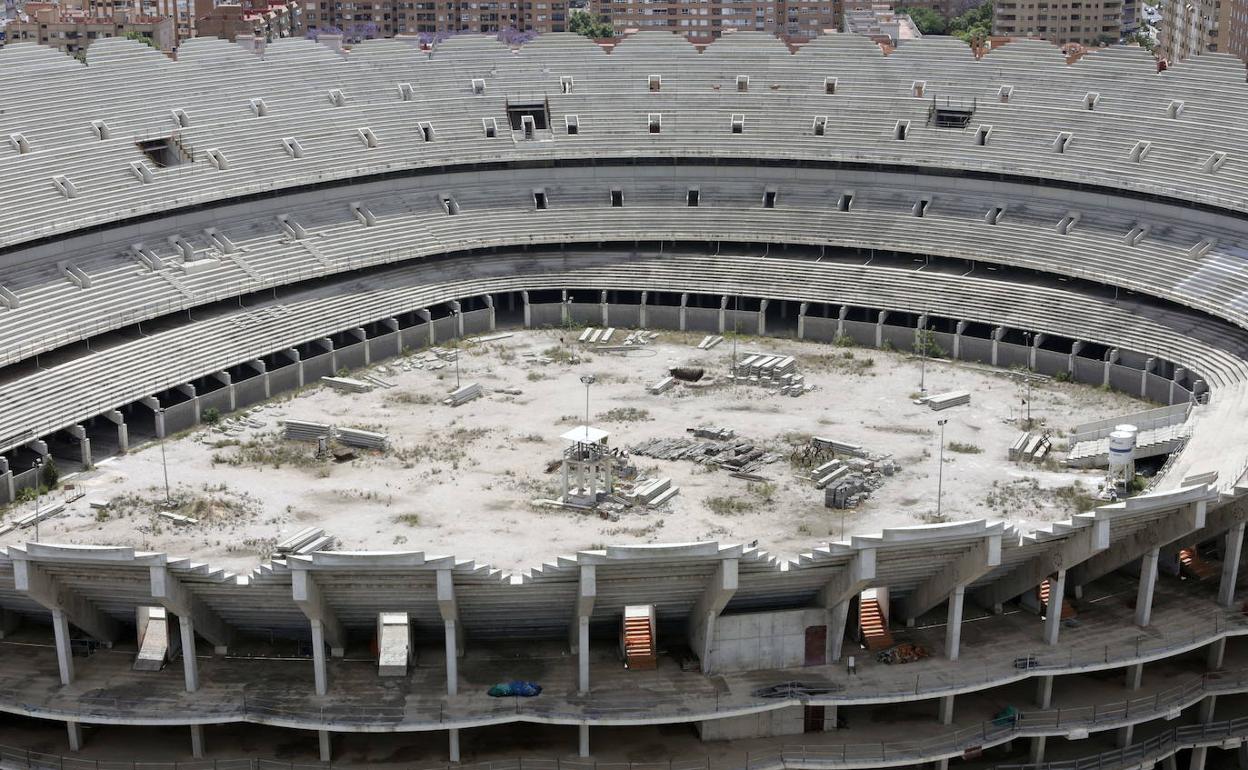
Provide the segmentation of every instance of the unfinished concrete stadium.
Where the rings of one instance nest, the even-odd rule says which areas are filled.
[[[1048,43],[1015,41],[977,59],[959,40],[914,40],[886,57],[868,38],[830,34],[793,51],[769,35],[735,33],[700,50],[662,32],[632,36],[607,53],[581,36],[553,34],[513,49],[491,38],[454,37],[429,50],[405,39],[367,41],[344,53],[329,40],[186,40],[176,62],[132,40],[95,40],[85,66],[49,48],[15,44],[0,53],[0,432],[0,767],[79,768],[479,767],[799,769],[901,767],[1103,768],[1248,766],[1248,622],[1239,585],[1247,506],[1248,257],[1248,88],[1242,63],[1213,53],[1161,72],[1140,48],[1102,49],[1071,65]],[[215,479],[235,497],[186,503]],[[338,498],[298,498],[321,483]]]

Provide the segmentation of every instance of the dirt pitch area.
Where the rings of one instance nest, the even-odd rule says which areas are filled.
[[[739,338],[735,350],[792,354],[813,390],[796,398],[725,380],[735,349],[731,339],[706,352],[696,348],[702,335],[660,332],[656,340],[627,353],[610,353],[577,344],[578,331],[521,331],[493,342],[461,344],[460,379],[481,384],[487,395],[455,409],[440,402],[456,383],[454,364],[416,367],[427,351],[378,364],[351,375],[375,374],[394,386],[351,395],[317,384],[249,410],[245,416],[263,427],[242,427],[230,417],[165,441],[175,512],[198,520],[196,524],[174,524],[155,515],[165,507],[160,448],[153,442],[68,480],[87,494],[40,528],[43,541],[134,545],[245,572],[268,556],[276,542],[307,526],[318,525],[337,538],[340,550],[423,550],[519,570],[563,554],[609,544],[709,540],[758,544],[775,554],[790,555],[825,541],[888,527],[974,518],[1003,519],[1027,528],[1090,508],[1101,474],[1065,469],[1066,434],[1077,424],[1148,408],[1143,401],[1085,386],[1046,380],[1032,388],[1031,414],[1051,435],[1056,452],[1042,465],[1011,463],[1005,457],[1026,416],[1025,387],[1018,376],[977,365],[927,360],[927,392],[971,391],[972,403],[937,413],[912,402],[919,389],[920,361],[914,354],[764,338]],[[610,445],[625,448],[656,438],[684,436],[692,426],[724,427],[778,456],[750,481],[691,462],[632,457],[641,474],[670,478],[680,493],[658,510],[630,509],[611,519],[534,504],[559,494],[560,473],[546,470],[562,453],[561,434],[584,422],[586,373],[597,377],[590,389],[591,423],[610,432]],[[789,458],[815,435],[851,442],[897,463],[898,470],[860,506],[846,511],[825,508],[822,495]],[[317,458],[315,445],[281,439],[283,417],[386,432],[391,447],[344,462]],[[645,389],[675,366],[703,367],[710,381],[653,395]],[[942,512],[936,516],[938,418],[946,418]],[[19,543],[34,535],[19,530],[0,542]],[[102,511],[90,502],[110,502]]]

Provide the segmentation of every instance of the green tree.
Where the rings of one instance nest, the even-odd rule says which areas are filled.
[[[971,45],[980,45],[992,34],[993,8],[993,3],[989,0],[967,11],[951,20],[948,29],[948,33],[961,39]]]
[[[614,37],[614,28],[606,16],[595,17],[586,10],[574,10],[569,21],[569,31],[592,39]]]
[[[157,44],[152,39],[149,35],[144,34],[134,30],[125,32],[124,37],[127,39],[136,41],[147,45],[153,48],[158,48]]]
[[[55,488],[59,480],[59,471],[53,458],[50,455],[46,457],[41,474],[42,478],[42,484],[49,490]]]
[[[902,7],[897,9],[897,13],[908,15],[915,24],[921,34],[926,35],[946,35],[949,26],[948,21],[939,13],[931,8],[921,7]]]

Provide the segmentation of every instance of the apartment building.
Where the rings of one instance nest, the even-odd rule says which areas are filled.
[[[310,0],[304,5],[307,30],[343,33],[347,42],[368,38],[391,37],[397,34],[431,34],[457,32],[494,33],[509,29],[542,33],[567,31],[569,12],[568,0],[525,0],[473,2],[461,0]]]
[[[303,33],[303,10],[296,1],[287,3],[282,0],[245,0],[241,3],[226,3],[215,6],[211,0],[196,0],[195,22],[197,36],[222,38],[234,42],[239,35],[253,35],[267,39],[296,36]]]
[[[1222,50],[1220,38],[1224,13],[1230,13],[1228,0],[1167,0],[1162,6],[1163,17],[1159,29],[1157,55],[1168,62],[1176,62],[1205,53]],[[1226,28],[1232,27],[1232,19],[1226,19]]]
[[[1219,50],[1236,56],[1248,63],[1248,0],[1222,0],[1219,18]]]
[[[1116,43],[1121,39],[1124,29],[1135,25],[1138,4],[1131,1],[1129,9],[1123,0],[997,0],[994,6],[993,35],[1009,37],[1036,37],[1060,44],[1075,42],[1090,46]]]
[[[909,15],[895,13],[891,7],[886,5],[873,5],[869,7],[858,7],[845,10],[843,31],[849,33],[867,35],[880,44],[895,47],[903,41],[915,39],[923,37]]]
[[[653,30],[667,30],[697,37],[717,37],[724,33],[739,30],[767,31],[798,38],[810,38],[839,27],[842,0],[591,0],[591,12],[608,18],[618,33],[628,29]]]
[[[162,51],[171,51],[175,45],[174,24],[169,17],[135,15],[119,10],[107,16],[97,16],[84,11],[68,11],[58,6],[43,5],[6,25],[7,42],[33,41],[58,48],[71,56],[85,51],[91,41],[100,38],[123,36],[133,32],[149,39]]]

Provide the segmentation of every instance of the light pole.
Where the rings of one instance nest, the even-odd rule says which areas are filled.
[[[41,489],[43,473],[42,469],[44,461],[42,456],[37,456],[34,461],[34,467],[36,468],[35,489],[35,542],[40,542],[40,507]]]
[[[160,440],[160,444],[165,491],[166,493],[165,506],[172,506],[168,475],[167,462],[165,447],[165,436],[167,432],[165,429],[165,418],[166,410],[163,406],[157,410],[160,417],[161,435]]]
[[[941,514],[943,487],[943,455],[945,426],[948,421],[948,418],[938,420],[938,425],[940,428],[940,445],[938,457],[938,493],[936,517],[939,521]]]
[[[919,336],[921,351],[921,365],[920,388],[920,394],[925,394],[926,390],[925,385],[925,373],[926,355],[928,343],[926,332],[927,318],[925,314],[921,320],[919,332]]]
[[[586,391],[586,398],[585,425],[588,430],[590,423],[590,386],[596,382],[596,377],[592,374],[587,374],[580,377],[580,382],[585,385]],[[586,438],[588,435],[588,431],[586,431]]]
[[[1031,375],[1032,369],[1031,363],[1032,359],[1032,333],[1029,331],[1024,333],[1027,344],[1027,365],[1026,384],[1026,430],[1030,430],[1032,425],[1031,412],[1031,395],[1032,379]]]

